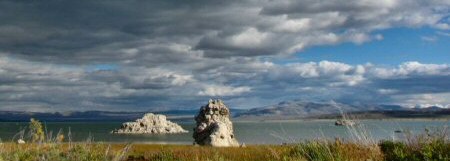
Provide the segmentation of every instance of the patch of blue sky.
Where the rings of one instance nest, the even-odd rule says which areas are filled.
[[[115,64],[94,64],[96,65],[92,65],[88,66],[86,70],[90,72],[95,71],[102,71],[100,70],[107,71],[115,71],[119,69],[119,65]]]
[[[345,43],[334,45],[314,46],[298,53],[291,59],[276,61],[277,63],[308,62],[312,61],[315,62],[326,60],[340,62],[350,64],[360,64],[371,63],[381,65],[397,65],[409,61],[417,61],[421,63],[450,64],[450,31],[440,30],[425,27],[421,28],[393,28],[374,32],[371,34],[379,34],[383,35],[383,40],[375,40],[361,44]]]

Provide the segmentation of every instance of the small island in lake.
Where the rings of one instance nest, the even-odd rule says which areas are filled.
[[[340,119],[335,122],[335,126],[351,126],[355,125],[355,122],[351,120],[348,120]]]
[[[187,133],[188,131],[184,129],[179,125],[170,121],[166,120],[166,116],[164,115],[159,115],[151,113],[146,113],[142,118],[138,119],[134,122],[127,122],[123,123],[121,128],[119,129],[113,130],[112,133],[123,134],[166,134],[183,133]]]

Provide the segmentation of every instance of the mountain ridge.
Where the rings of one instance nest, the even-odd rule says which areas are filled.
[[[422,117],[429,118],[450,116],[450,109],[435,106],[416,108],[412,108],[399,105],[380,104],[376,105],[372,104],[357,104],[359,105],[340,103],[329,101],[316,102],[310,101],[293,100],[291,101],[282,101],[277,104],[249,109],[230,109],[233,119],[238,120],[281,120],[304,119],[321,119],[338,118],[343,113],[356,116],[360,118],[368,118],[372,119],[383,118],[415,118]],[[168,119],[177,120],[192,120],[197,113],[199,109],[188,109],[184,110],[166,110],[144,111],[137,112],[115,111],[81,111],[59,112],[42,112],[0,111],[0,121],[29,121],[31,117],[45,121],[127,121],[136,119],[141,117],[146,113],[154,113],[166,115]]]

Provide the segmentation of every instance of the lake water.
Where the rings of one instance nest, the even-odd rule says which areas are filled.
[[[247,144],[279,144],[289,142],[296,142],[309,139],[329,138],[327,139],[340,138],[352,139],[348,129],[343,126],[335,126],[333,120],[312,120],[310,121],[291,121],[269,122],[234,122],[235,135],[238,140]],[[191,132],[183,134],[157,135],[138,135],[110,134],[110,131],[121,126],[121,122],[45,122],[46,132],[55,134],[61,129],[66,136],[70,130],[72,141],[84,141],[90,137],[93,141],[108,142],[120,142],[125,143],[129,142],[140,143],[173,144],[192,144],[192,130],[195,124],[191,122],[177,122],[184,128]],[[395,132],[396,130],[409,131],[413,133],[423,133],[425,128],[432,129],[441,129],[450,125],[450,121],[438,120],[364,120],[359,123],[363,126],[363,131],[367,131],[371,137],[376,140],[385,139],[400,139],[404,134]],[[20,131],[29,125],[25,122],[0,122],[0,138],[5,142],[17,139],[21,135]]]

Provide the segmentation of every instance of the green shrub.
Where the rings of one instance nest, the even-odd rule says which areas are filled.
[[[416,160],[415,157],[408,153],[406,144],[402,142],[384,141],[381,143],[380,144],[380,148],[384,154],[384,156],[386,160],[401,161]]]
[[[42,143],[44,141],[45,137],[44,131],[43,128],[42,123],[37,120],[33,118],[31,118],[30,121],[29,126],[31,137],[31,141],[35,143],[37,142]]]
[[[445,140],[437,139],[439,140],[434,140],[430,142],[421,142],[414,146],[410,145],[409,147],[405,142],[382,141],[379,146],[384,154],[385,160],[390,161],[423,161],[421,160],[428,161],[450,161],[450,143],[446,143]]]
[[[443,141],[436,140],[426,145],[422,148],[422,154],[426,160],[450,160],[450,143],[446,143]]]

